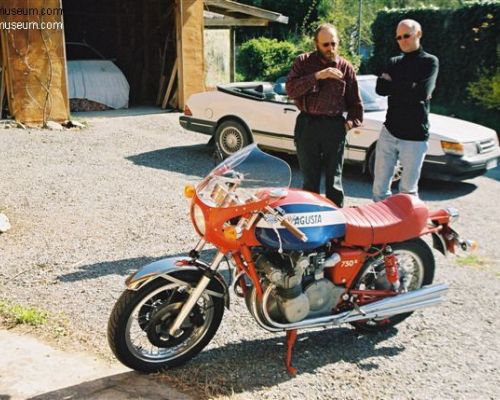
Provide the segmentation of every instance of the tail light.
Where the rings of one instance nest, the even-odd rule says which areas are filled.
[[[185,105],[184,110],[184,115],[188,116],[192,116],[193,115],[190,109],[187,105]]]

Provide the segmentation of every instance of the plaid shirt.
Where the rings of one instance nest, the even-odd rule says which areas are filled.
[[[286,89],[289,97],[295,100],[297,107],[303,112],[316,115],[337,116],[347,110],[347,116],[346,120],[351,121],[354,127],[360,126],[363,119],[363,106],[354,69],[348,61],[338,56],[334,62],[326,62],[322,60],[317,52],[303,53],[297,57],[287,78]],[[332,79],[316,80],[314,74],[328,67],[338,68],[343,74],[343,79]]]

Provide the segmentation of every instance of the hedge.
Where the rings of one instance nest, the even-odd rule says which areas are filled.
[[[470,83],[478,81],[485,70],[498,73],[498,59],[500,47],[499,39],[500,27],[499,22],[500,2],[486,2],[466,6],[456,9],[400,9],[380,12],[372,26],[374,48],[373,55],[365,69],[372,73],[379,74],[389,58],[401,53],[394,38],[397,24],[400,20],[407,18],[414,19],[420,23],[423,31],[422,44],[425,50],[439,58],[440,62],[440,69],[434,98],[439,102],[463,103],[468,101],[469,95],[467,88]]]

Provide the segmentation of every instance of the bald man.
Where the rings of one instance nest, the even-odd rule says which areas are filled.
[[[336,28],[330,24],[322,24],[316,31],[314,37],[316,51],[301,54],[295,60],[286,82],[287,95],[294,100],[300,111],[296,121],[294,136],[299,164],[303,177],[303,189],[320,194],[320,186],[322,171],[325,175],[326,197],[340,207],[344,205],[344,195],[342,183],[343,157],[347,130],[361,125],[363,117],[363,107],[355,71],[352,65],[338,54],[339,46],[339,38]]]
[[[399,185],[399,192],[407,193],[418,197],[418,183],[423,162],[428,148],[430,99],[435,86],[439,65],[438,58],[424,51],[420,43],[422,35],[422,28],[418,22],[410,19],[405,19],[398,23],[395,38],[403,54],[399,56],[391,58],[383,73],[377,80],[376,91],[379,95],[388,96],[388,107],[385,122],[376,145],[373,193],[373,201],[380,201],[391,195],[391,183],[398,160],[402,168],[402,173]]]

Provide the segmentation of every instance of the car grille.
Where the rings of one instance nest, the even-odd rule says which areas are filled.
[[[482,154],[490,152],[494,150],[496,146],[494,139],[487,139],[489,140],[480,141],[478,145],[478,150],[479,154]]]

